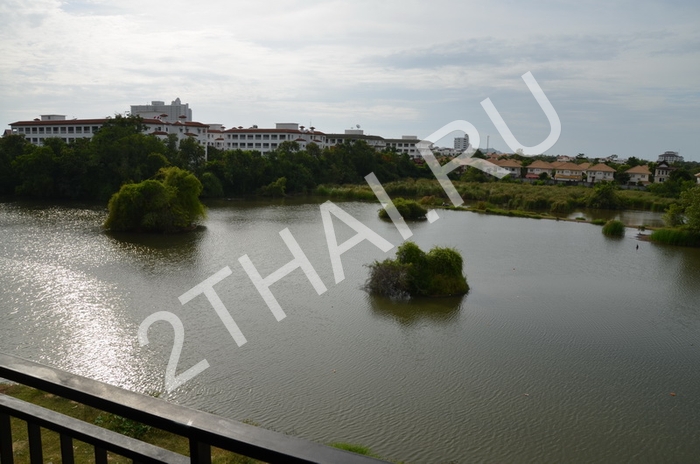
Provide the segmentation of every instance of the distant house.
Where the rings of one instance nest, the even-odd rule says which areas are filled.
[[[665,161],[671,164],[675,163],[676,162],[682,162],[685,160],[684,159],[681,155],[680,157],[678,152],[671,151],[667,151],[658,156],[658,162]]]
[[[502,168],[507,170],[511,178],[518,178],[522,177],[521,174],[522,164],[520,161],[513,159],[508,159],[494,160],[490,159],[491,162]]]
[[[640,165],[631,168],[626,171],[625,172],[630,176],[629,181],[629,185],[640,185],[638,184],[646,185],[650,183],[650,179],[651,173],[647,165]]]
[[[575,157],[573,157],[566,155],[559,155],[557,158],[557,162],[562,162],[566,163],[575,161]]]
[[[700,173],[696,173],[698,174],[695,174],[696,180],[697,178],[697,183],[700,184]]]
[[[669,179],[671,172],[676,169],[668,165],[670,164],[666,161],[660,161],[656,166],[654,177],[655,182],[662,183]]]
[[[557,162],[555,167],[555,180],[561,182],[578,182],[582,180],[583,171],[586,168],[571,162],[561,163]]]
[[[552,172],[554,168],[551,163],[539,160],[537,160],[530,164],[527,168],[526,179],[538,179],[542,173],[546,173],[550,177],[552,177]]]
[[[591,183],[597,183],[605,181],[608,182],[612,182],[614,178],[615,169],[602,163],[586,168],[587,181]]]

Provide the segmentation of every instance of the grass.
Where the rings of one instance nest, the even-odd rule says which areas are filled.
[[[700,247],[700,232],[696,232],[685,229],[675,228],[664,228],[653,231],[650,237],[651,241],[670,245],[694,247]]]
[[[602,229],[602,233],[607,236],[616,237],[620,237],[624,236],[625,232],[625,226],[621,221],[617,220],[610,220],[604,225]]]
[[[453,181],[454,187],[465,201],[476,202],[482,201],[501,209],[509,210],[536,211],[542,213],[567,213],[586,206],[594,190],[590,188],[581,186],[534,185],[527,183],[515,183],[493,182],[482,183]],[[382,185],[391,198],[399,197],[419,199],[422,204],[436,206],[451,202],[436,179],[405,179],[400,181],[390,182]],[[616,191],[625,209],[663,211],[677,200],[657,196],[647,191],[629,190]],[[368,201],[377,201],[368,185],[322,186],[317,187],[314,193],[321,196]]]
[[[97,425],[189,457],[189,443],[186,438],[127,419],[38,390],[21,385],[0,383],[0,393],[17,398],[83,421]],[[11,422],[15,463],[29,463],[29,451],[26,422],[12,417]],[[58,433],[42,428],[42,444],[44,462],[61,462],[60,437]],[[216,464],[252,464],[260,461],[217,448],[212,448],[212,462]],[[79,463],[87,463],[94,462],[94,447],[85,443],[73,440],[75,461]],[[333,443],[332,446],[349,451],[376,457],[369,449],[360,445],[344,443]],[[119,456],[109,454],[110,464],[131,463],[129,459]],[[251,425],[260,425],[250,421],[243,421]]]

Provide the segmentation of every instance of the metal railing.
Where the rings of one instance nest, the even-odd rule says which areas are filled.
[[[27,422],[30,463],[43,463],[41,435],[42,427],[59,433],[62,460],[64,464],[74,463],[73,440],[79,440],[94,446],[96,464],[107,464],[107,452],[127,457],[137,463],[164,463],[183,464],[189,462],[199,464],[211,463],[211,448],[216,447],[269,463],[309,463],[368,464],[382,461],[315,443],[163,401],[159,399],[133,392],[0,352],[0,377],[24,385],[184,437],[189,441],[189,457],[181,455],[9,396],[0,394],[0,464],[14,464],[11,416]]]

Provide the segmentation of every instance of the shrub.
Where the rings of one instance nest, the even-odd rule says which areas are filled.
[[[624,236],[625,230],[625,226],[621,221],[617,220],[610,220],[603,226],[602,233],[607,236],[611,236],[618,237]]]
[[[402,198],[396,198],[393,202],[394,206],[405,220],[415,220],[424,219],[427,213],[427,209],[417,202],[413,200],[409,200]],[[378,213],[380,218],[385,219],[389,219],[389,215],[386,209],[382,208]]]
[[[607,221],[604,219],[595,219],[591,221],[592,224],[597,225],[603,226],[605,225]]]
[[[286,186],[287,181],[286,177],[280,177],[275,181],[265,186],[260,189],[260,194],[264,196],[279,197],[285,196]]]

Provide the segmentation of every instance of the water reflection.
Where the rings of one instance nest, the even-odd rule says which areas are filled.
[[[412,326],[415,324],[425,322],[441,324],[448,324],[456,320],[465,300],[465,296],[440,298],[416,298],[406,301],[396,301],[382,296],[368,295],[368,297],[373,316],[394,320],[403,326]]]
[[[167,273],[169,268],[173,270],[196,267],[199,257],[200,246],[207,234],[207,229],[202,226],[196,230],[189,233],[177,234],[151,234],[117,233],[104,232],[115,254],[136,264],[151,274],[156,273],[160,274]]]

